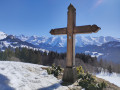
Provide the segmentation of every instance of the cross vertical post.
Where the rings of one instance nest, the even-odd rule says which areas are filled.
[[[68,14],[67,28],[67,57],[66,66],[69,67],[73,67],[75,64],[75,35],[73,31],[74,31],[74,29],[76,22],[76,9],[70,4],[69,8],[68,6],[68,11],[67,16]]]
[[[76,10],[73,6],[73,5],[70,4],[68,8],[68,11],[67,16],[68,14],[67,23],[67,53],[66,64],[66,68],[64,69],[63,80],[63,81],[68,82],[74,82],[76,78],[77,73],[76,72],[76,68],[74,67],[75,65],[75,39],[74,28],[76,25]]]

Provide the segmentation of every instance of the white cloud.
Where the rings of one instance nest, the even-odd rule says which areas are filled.
[[[97,1],[94,6],[94,8],[98,7],[99,5],[103,3],[103,0],[97,0]]]

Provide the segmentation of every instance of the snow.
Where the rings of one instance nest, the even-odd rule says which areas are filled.
[[[9,46],[13,48],[21,47],[24,48],[33,49],[38,51],[38,50],[43,52],[47,52],[48,53],[50,51],[40,48],[35,48],[31,46],[24,44],[22,44],[16,41],[17,42],[11,42],[8,40],[4,41],[0,41],[0,46],[1,50],[5,50],[4,46],[5,47],[7,47],[8,49]]]
[[[110,74],[106,72],[102,72],[96,75],[96,76],[100,78],[104,79],[110,82],[111,83],[112,83],[118,86],[119,88],[120,86],[120,74],[118,74],[114,73]]]
[[[89,54],[91,52],[89,51],[85,51],[85,54]]]
[[[97,57],[98,59],[99,56],[104,55],[103,53],[93,52],[92,53],[91,57]]]
[[[42,67],[47,67],[45,66],[40,65],[25,63],[20,62],[4,61],[0,61],[0,90],[15,90],[13,89],[18,90],[34,90],[38,89],[39,90],[62,90],[60,89],[68,90],[68,87],[60,85],[61,81],[62,80],[59,80],[52,75],[48,75],[46,70],[43,70]]]
[[[23,35],[19,36],[15,36],[18,38],[22,40],[33,44],[36,45],[44,44],[49,45],[54,47],[55,46],[62,47],[66,47],[67,45],[67,36],[58,36],[46,37],[42,36],[44,37],[36,36],[31,36],[27,37]],[[75,45],[79,47],[82,47],[88,45],[95,45],[100,46],[105,43],[112,41],[116,41],[120,42],[120,38],[117,38],[109,36],[103,37],[105,36],[96,37],[86,36],[88,37],[77,35],[75,39],[76,40]]]
[[[6,35],[5,33],[0,31],[0,40],[6,38],[7,37],[7,33]]]
[[[96,54],[98,52],[93,52],[91,53]]]
[[[10,45],[10,42],[5,41],[2,42],[6,48],[7,47]]]
[[[57,78],[52,75],[48,75],[46,70],[41,69],[44,68],[49,67],[47,66],[39,65],[35,64],[25,63],[20,62],[6,61],[0,61],[0,90],[15,90],[13,89],[18,90],[69,90],[69,86],[63,86],[60,84],[62,81],[57,79]],[[102,72],[96,75],[96,76],[100,78],[102,78],[120,87],[120,74],[112,73],[114,74],[112,74]]]

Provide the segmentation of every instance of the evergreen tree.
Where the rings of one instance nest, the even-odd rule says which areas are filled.
[[[112,73],[112,68],[110,64],[108,67],[109,68],[107,68],[109,73]]]

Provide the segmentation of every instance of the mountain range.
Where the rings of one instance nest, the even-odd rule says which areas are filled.
[[[31,36],[29,37],[22,35],[18,36],[15,36],[18,38],[23,41],[25,41],[31,43],[35,45],[40,46],[43,44],[48,45],[54,47],[67,47],[67,40],[66,36],[59,36],[47,37],[41,36],[43,37],[35,36]],[[112,36],[103,37],[105,36],[96,37],[86,36],[88,37],[80,36],[76,36],[75,42],[76,40],[75,45],[78,47],[83,47],[89,45],[95,45],[100,46],[105,43],[112,41],[115,41],[120,42],[120,38],[110,37]]]
[[[31,48],[36,50],[45,51],[53,51],[57,52],[62,53],[66,52],[67,44],[67,40],[66,36],[55,36],[49,37],[41,36],[29,36],[21,35],[17,36],[13,35],[8,35],[3,32],[0,32],[0,47],[3,52],[5,49],[5,48],[9,47],[9,46],[14,48],[19,47],[24,47]],[[103,37],[105,36],[96,37],[86,36],[88,37],[80,36],[76,36],[75,43],[76,48],[75,51],[77,53],[84,53],[92,55],[94,58],[94,56],[98,57],[98,60],[102,58],[108,60],[110,60],[114,62],[120,62],[120,38],[117,38],[109,36]]]

